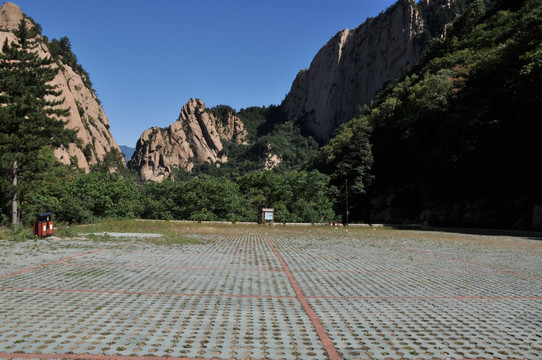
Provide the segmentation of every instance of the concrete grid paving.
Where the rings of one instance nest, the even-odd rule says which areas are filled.
[[[100,241],[84,240],[42,240],[17,243],[0,240],[0,358],[15,358],[67,358],[160,357],[165,358],[274,359],[542,359],[542,242],[530,239],[480,236],[480,242],[453,240],[453,234],[422,240],[403,233],[326,231],[286,232],[277,229],[245,230],[233,229],[199,237],[201,244],[156,245],[137,239]]]

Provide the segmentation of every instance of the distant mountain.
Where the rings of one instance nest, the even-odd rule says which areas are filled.
[[[73,143],[67,148],[60,148],[55,150],[55,155],[60,162],[67,164],[74,164],[88,172],[91,165],[96,164],[103,159],[105,155],[113,150],[120,150],[111,133],[108,119],[93,88],[88,75],[77,61],[76,57],[71,51],[71,44],[67,38],[49,40],[46,36],[37,35],[39,45],[36,49],[40,56],[53,58],[61,70],[51,84],[58,86],[61,93],[59,97],[65,99],[62,106],[70,109],[66,127],[70,129],[77,129],[78,143]],[[12,41],[16,38],[12,32],[18,25],[21,19],[25,18],[29,27],[41,30],[40,26],[31,19],[26,17],[18,6],[12,3],[4,2],[0,9],[0,45],[6,40]]]
[[[119,146],[121,151],[124,155],[126,163],[128,163],[136,149],[135,148],[124,145],[121,145]]]

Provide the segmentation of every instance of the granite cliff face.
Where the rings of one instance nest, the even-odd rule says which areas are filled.
[[[60,71],[51,84],[57,86],[62,93],[59,97],[66,99],[61,107],[70,109],[67,128],[79,130],[77,134],[80,140],[80,145],[72,144],[67,148],[60,148],[55,150],[56,157],[63,163],[68,164],[74,162],[82,169],[89,171],[90,165],[94,164],[103,159],[106,153],[114,149],[120,150],[111,133],[108,119],[94,91],[88,86],[88,82],[70,66],[62,62],[62,57],[59,61]],[[20,21],[24,16],[20,8],[16,4],[5,2],[0,9],[0,44],[4,44],[5,38],[10,42],[16,39],[11,31],[17,28]],[[52,56],[45,40],[39,37],[38,39],[39,45],[36,50],[41,57]],[[29,28],[34,25],[27,18]]]
[[[410,1],[399,1],[377,17],[370,19],[353,30],[346,29],[336,34],[317,54],[308,69],[300,71],[293,83],[290,91],[282,103],[282,107],[290,120],[298,121],[318,139],[324,141],[333,135],[335,129],[341,124],[352,119],[359,105],[368,104],[375,96],[385,83],[398,77],[404,69],[415,64],[421,56],[424,49],[421,41],[417,41],[417,36],[424,31],[424,23],[416,5]],[[432,0],[423,0],[427,3]]]
[[[184,168],[190,171],[195,162],[203,163],[204,162],[219,165],[228,159],[220,153],[223,148],[222,139],[226,139],[240,144],[244,142],[247,134],[243,124],[239,118],[230,113],[220,118],[208,110],[203,101],[196,99],[190,99],[190,101],[182,107],[178,120],[167,128],[154,127],[147,130],[142,134],[136,145],[136,151],[128,165],[129,168],[136,169],[144,181],[161,181],[171,175],[173,168]]]

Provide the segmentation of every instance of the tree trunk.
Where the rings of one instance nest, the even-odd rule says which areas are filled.
[[[18,207],[18,188],[17,190],[18,180],[17,176],[18,174],[18,164],[16,159],[13,164],[13,177],[12,184],[14,188],[13,190],[12,203],[12,225],[18,226],[19,224]]]

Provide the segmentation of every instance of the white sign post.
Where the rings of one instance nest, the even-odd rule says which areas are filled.
[[[274,223],[274,209],[272,208],[263,208],[262,211],[262,223],[265,224],[269,223],[272,224]]]

